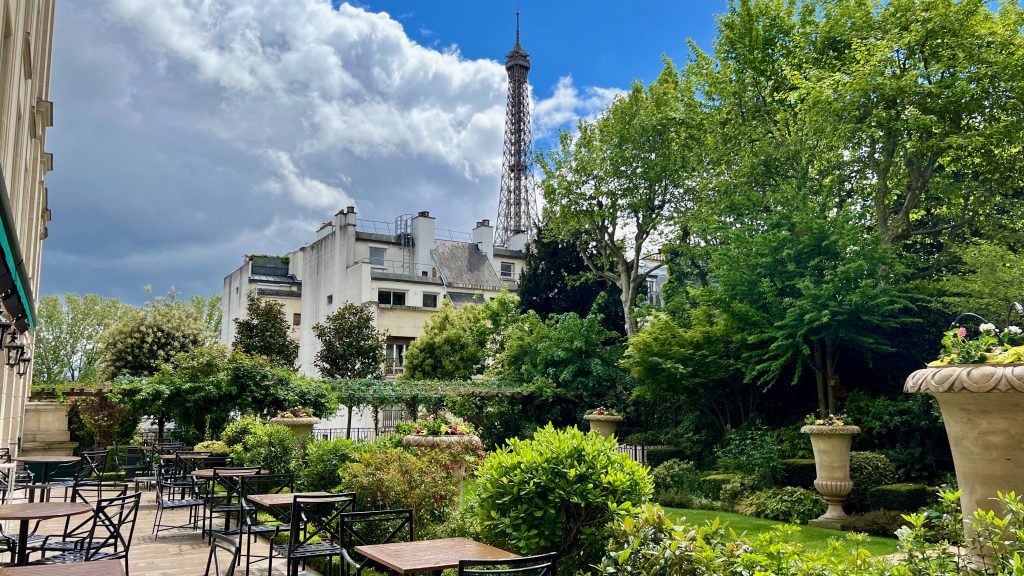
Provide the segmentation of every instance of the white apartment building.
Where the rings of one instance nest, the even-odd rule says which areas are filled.
[[[287,316],[298,331],[300,372],[316,377],[314,360],[320,345],[311,328],[345,303],[368,304],[372,307],[377,328],[388,333],[387,352],[389,374],[401,373],[407,346],[422,334],[425,322],[446,297],[456,306],[493,298],[505,288],[515,292],[518,278],[525,263],[526,233],[514,236],[507,247],[494,245],[494,229],[488,220],[479,221],[470,234],[438,229],[428,211],[400,216],[392,223],[358,220],[355,208],[350,206],[336,214],[334,219],[321,225],[311,243],[288,255],[286,264],[277,264],[277,274],[266,274],[258,257],[248,257],[245,263],[226,278],[223,302],[224,321],[221,340],[230,345],[233,338],[234,319],[244,317],[246,292],[255,289],[260,296],[295,302],[292,293],[299,294],[300,308]]]

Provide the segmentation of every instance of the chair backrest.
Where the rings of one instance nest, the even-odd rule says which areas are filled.
[[[413,510],[409,508],[387,510],[352,512],[344,512],[339,516],[343,549],[342,555],[345,562],[359,571],[369,560],[354,551],[355,546],[363,545],[382,544],[394,542],[410,542],[414,540],[414,531]]]
[[[293,501],[288,547],[289,553],[300,546],[316,540],[325,540],[341,543],[340,515],[353,507],[355,499],[355,493],[341,493],[339,494],[294,496]]]
[[[4,447],[0,449],[0,463],[10,463],[12,460],[10,452],[10,448]]]
[[[77,474],[76,479],[96,478],[100,479],[106,468],[106,463],[108,454],[108,450],[91,450],[82,452]]]
[[[111,555],[105,557],[122,558],[127,559],[133,535],[141,498],[141,491],[129,495],[110,498],[100,498],[96,503],[93,517],[94,521],[87,542],[85,561],[92,561],[98,554]]]
[[[242,494],[246,496],[261,494],[277,494],[290,492],[294,492],[294,475],[290,474],[279,473],[277,474],[261,474],[249,476],[244,476],[240,477]]]
[[[207,498],[214,498],[222,504],[235,503],[241,510],[244,494],[242,481],[245,474],[258,474],[260,471],[259,467],[247,468],[213,468],[213,483],[205,488]],[[217,490],[217,486],[223,488],[222,492]]]
[[[557,552],[506,560],[460,560],[458,570],[458,576],[486,576],[490,575],[513,576],[556,576],[558,556]]]
[[[190,474],[195,470],[208,467],[205,462],[212,454],[208,452],[179,451],[175,453],[176,457],[175,461],[177,466],[182,470],[183,474]]]
[[[211,546],[205,573],[206,576],[233,576],[239,561],[241,548],[240,541],[226,534],[212,532]]]
[[[95,483],[75,483],[71,489],[71,502],[84,502],[95,508],[97,503],[104,498],[116,498],[126,496],[128,487],[126,483],[111,482],[105,483],[99,482]],[[93,516],[88,516],[83,520],[70,516],[65,519],[63,536],[64,540],[74,540],[87,538],[95,521]],[[73,520],[77,520],[76,524],[72,524]]]
[[[179,442],[159,442],[153,444],[153,449],[157,454],[164,455],[170,455],[183,448],[183,443]]]

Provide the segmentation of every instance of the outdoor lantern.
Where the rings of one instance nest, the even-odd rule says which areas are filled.
[[[32,357],[26,353],[23,353],[20,358],[16,369],[16,373],[20,376],[23,376],[27,374],[29,366],[32,360]]]
[[[13,326],[13,323],[0,315],[0,343],[2,343]]]
[[[18,334],[15,332],[11,332],[9,342],[4,347],[6,354],[6,365],[9,367],[14,367],[17,365],[24,350],[24,345],[18,342]]]

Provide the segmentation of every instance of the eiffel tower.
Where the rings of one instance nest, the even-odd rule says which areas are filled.
[[[514,48],[507,54],[505,66],[508,74],[508,83],[503,160],[495,241],[495,245],[507,246],[512,236],[525,232],[530,239],[534,236],[537,214],[534,183],[531,174],[532,147],[528,84],[527,79],[531,67],[529,55],[520,45],[519,14],[517,10],[516,17],[516,40]]]

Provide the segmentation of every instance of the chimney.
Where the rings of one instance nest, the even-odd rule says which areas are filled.
[[[520,231],[515,233],[509,238],[508,245],[508,249],[518,251],[525,251],[529,242],[529,237],[528,233]]]
[[[477,244],[478,248],[484,253],[489,261],[493,262],[494,230],[488,219],[483,219],[477,223],[472,232],[473,241]]]
[[[430,215],[428,211],[420,211],[412,220],[413,253],[414,273],[418,273],[424,270],[429,270],[432,263],[431,253],[435,246],[435,219]]]
[[[328,221],[321,224],[317,231],[316,235],[316,239],[320,240],[334,231],[334,222]]]

